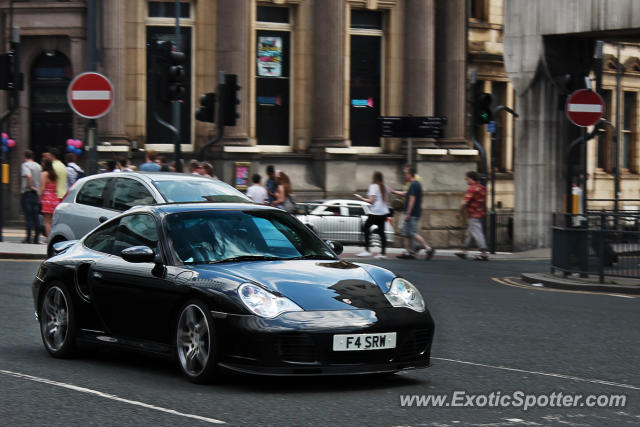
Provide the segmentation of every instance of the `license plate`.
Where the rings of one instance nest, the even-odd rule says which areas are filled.
[[[396,347],[396,332],[389,333],[356,334],[350,334],[334,335],[333,340],[333,351],[354,351],[369,350],[390,349]]]

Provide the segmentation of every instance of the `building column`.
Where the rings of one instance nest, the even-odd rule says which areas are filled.
[[[404,113],[416,116],[429,116],[434,115],[435,50],[435,0],[407,0],[405,12],[405,25],[406,33],[405,54],[404,91],[406,95],[404,101]]]
[[[125,98],[125,84],[126,66],[125,62],[126,52],[125,33],[122,29],[122,24],[125,20],[125,0],[111,0],[104,3],[104,31],[103,72],[110,80],[114,88],[114,106],[108,114],[99,120],[98,130],[100,137],[107,139],[112,143],[128,143],[125,131]]]
[[[251,9],[254,2],[250,0],[218,0],[217,6],[218,10],[218,17],[216,43],[217,55],[217,71],[222,71],[226,74],[238,74],[238,83],[243,88],[237,92],[240,104],[236,108],[240,115],[234,127],[225,127],[224,145],[250,145],[249,128],[249,96],[250,80],[252,73],[250,57],[252,39],[251,34],[251,20],[256,15]]]
[[[437,22],[436,29],[438,46],[437,50],[436,63],[436,114],[447,116],[448,121],[444,131],[445,137],[439,141],[445,145],[457,145],[466,144],[465,131],[466,91],[466,12],[465,5],[467,0],[439,0],[437,11]]]
[[[347,147],[345,97],[346,92],[345,69],[348,62],[346,55],[346,13],[348,9],[343,0],[323,0],[314,2],[313,27],[313,80],[312,135],[311,148],[326,147]]]

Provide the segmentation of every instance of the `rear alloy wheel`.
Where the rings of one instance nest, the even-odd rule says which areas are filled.
[[[215,359],[216,345],[214,325],[208,310],[202,303],[195,301],[186,304],[179,315],[176,332],[176,347],[179,364],[183,372],[194,383],[204,383],[212,380],[215,373],[216,363]]]
[[[39,315],[41,335],[45,347],[50,354],[55,357],[70,357],[76,353],[76,349],[75,340],[76,336],[75,311],[71,297],[65,286],[54,284],[47,289],[40,305]]]

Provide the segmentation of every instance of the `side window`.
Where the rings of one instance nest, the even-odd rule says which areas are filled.
[[[112,254],[120,256],[122,250],[134,246],[148,246],[157,253],[158,245],[158,238],[155,219],[151,215],[143,214],[134,214],[122,218],[116,231]]]
[[[111,254],[117,229],[120,221],[116,220],[117,221],[109,222],[88,236],[84,241],[84,245],[90,249],[101,252],[107,253]]]
[[[81,189],[80,189],[76,198],[76,203],[99,207],[104,207],[105,191],[108,187],[107,185],[111,178],[103,178],[101,179],[95,179],[85,182]]]
[[[327,206],[324,212],[330,213],[334,215],[340,215],[340,207],[338,206]]]
[[[361,216],[365,215],[364,209],[361,207],[348,206],[348,215],[351,216]]]
[[[132,207],[139,205],[149,205],[154,203],[154,199],[145,186],[137,180],[126,178],[116,178],[113,193],[113,209],[124,211]]]

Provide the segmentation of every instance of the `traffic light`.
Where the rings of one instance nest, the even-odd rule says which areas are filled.
[[[23,90],[23,73],[19,72],[16,74],[14,80],[14,66],[15,56],[11,53],[6,53],[0,54],[0,90],[10,90],[15,89],[20,91]]]
[[[475,110],[475,123],[479,125],[483,124],[487,124],[493,120],[493,116],[491,108],[492,100],[492,95],[488,93],[481,93],[476,97],[476,101],[474,106]]]
[[[224,74],[225,82],[222,90],[220,107],[222,114],[222,124],[226,126],[236,126],[236,121],[240,116],[237,111],[237,107],[240,103],[238,96],[238,91],[242,88],[237,83],[237,74]]]
[[[201,95],[200,100],[200,108],[197,109],[195,116],[196,120],[206,122],[215,123],[215,108],[216,94],[212,92]]]
[[[173,48],[168,52],[168,78],[167,87],[168,99],[172,101],[176,100],[180,101],[184,100],[185,94],[185,89],[184,85],[185,77],[185,72],[183,64],[185,63],[185,56],[183,52],[179,52]]]
[[[184,85],[185,75],[184,66],[185,58],[184,53],[176,51],[172,42],[166,41],[153,41],[150,46],[152,53],[153,61],[149,62],[150,74],[155,75],[155,81],[156,93],[159,101],[166,103],[176,100],[183,100],[185,95],[185,90]]]

